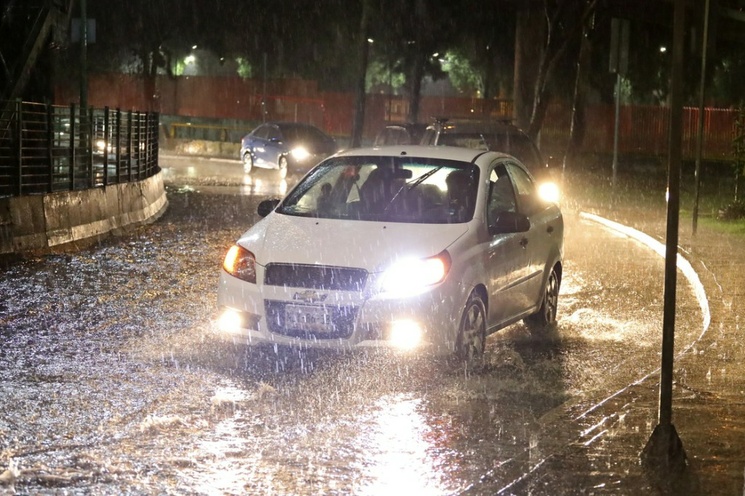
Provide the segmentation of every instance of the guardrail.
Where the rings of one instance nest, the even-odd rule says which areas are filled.
[[[83,110],[73,104],[68,107],[17,101],[0,104],[0,159],[0,196],[20,196],[87,189],[146,179],[158,172],[158,137],[159,115],[155,113],[90,108]]]

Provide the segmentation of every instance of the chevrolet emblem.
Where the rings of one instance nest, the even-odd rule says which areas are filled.
[[[327,298],[328,294],[322,294],[316,291],[311,290],[307,290],[302,292],[298,292],[293,295],[293,300],[300,301],[307,303],[312,303],[323,302]]]

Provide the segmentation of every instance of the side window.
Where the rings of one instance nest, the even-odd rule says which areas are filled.
[[[267,134],[269,127],[267,126],[261,126],[255,131],[254,135],[258,138],[262,139],[266,139],[267,138]]]
[[[281,133],[278,128],[274,127],[268,127],[267,130],[267,139],[280,139],[282,138]]]
[[[500,162],[491,170],[489,180],[489,194],[487,204],[487,221],[488,225],[492,225],[501,212],[517,212],[517,204],[515,192],[512,182],[504,164]]]
[[[536,186],[532,179],[523,169],[516,165],[511,163],[507,163],[506,168],[513,181],[517,197],[517,204],[518,210],[526,215],[531,215],[537,210],[536,194]]]

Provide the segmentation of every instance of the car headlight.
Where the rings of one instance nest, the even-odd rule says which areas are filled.
[[[560,198],[560,193],[559,188],[557,184],[553,182],[542,182],[538,187],[538,194],[541,199],[546,202],[553,203],[558,203]]]
[[[96,143],[96,147],[99,152],[101,152],[105,151],[106,147],[106,143],[105,140],[97,140]]]
[[[443,251],[440,255],[424,259],[402,259],[386,270],[382,276],[381,285],[382,292],[395,295],[407,296],[418,294],[443,281],[449,272],[451,259],[447,251]]]
[[[254,254],[239,245],[233,245],[229,250],[224,259],[223,266],[224,270],[233,276],[250,283],[256,283],[256,262]]]
[[[304,147],[303,146],[300,146],[293,148],[290,153],[295,160],[300,161],[307,159],[310,155],[309,151]]]

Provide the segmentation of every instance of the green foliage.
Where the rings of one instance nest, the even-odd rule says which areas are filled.
[[[734,201],[718,211],[718,219],[726,221],[736,220],[745,218],[745,202],[741,201]]]
[[[373,60],[368,65],[366,75],[366,91],[373,91],[377,87],[390,88],[393,93],[398,93],[405,84],[405,74],[391,67],[391,65],[379,60]]]
[[[442,65],[443,71],[447,73],[453,86],[462,92],[470,95],[473,94],[483,95],[484,90],[483,83],[483,79],[468,59],[455,50],[448,50],[443,58]]]
[[[241,78],[246,79],[253,77],[253,68],[250,62],[246,59],[242,57],[238,57],[235,59],[238,66],[237,69],[238,74]]]

